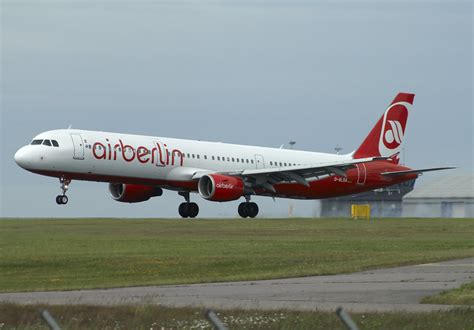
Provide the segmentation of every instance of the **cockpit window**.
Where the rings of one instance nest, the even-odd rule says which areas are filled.
[[[51,144],[50,140],[44,140],[43,145],[50,146],[51,146]]]
[[[59,147],[59,145],[57,141],[55,140],[51,140],[53,146],[55,147]]]
[[[41,145],[43,142],[43,140],[33,140],[31,143],[31,145]]]

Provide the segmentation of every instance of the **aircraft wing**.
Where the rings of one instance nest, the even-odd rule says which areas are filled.
[[[274,184],[288,182],[296,182],[302,185],[309,187],[309,182],[319,180],[333,174],[339,176],[346,177],[346,171],[351,168],[354,168],[356,164],[364,163],[388,159],[384,157],[372,157],[366,158],[328,162],[323,162],[310,165],[300,166],[291,166],[275,168],[253,169],[246,169],[241,171],[219,172],[219,174],[225,175],[242,177],[250,189],[262,188],[275,193]],[[197,172],[192,179],[197,179],[210,172]]]

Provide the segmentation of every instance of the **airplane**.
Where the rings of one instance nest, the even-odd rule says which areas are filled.
[[[62,193],[55,198],[58,205],[68,204],[67,192],[72,180],[83,180],[109,183],[109,192],[115,201],[129,203],[143,202],[163,194],[163,189],[175,191],[186,200],[178,208],[179,215],[184,218],[195,218],[199,212],[199,206],[190,200],[190,193],[198,193],[205,201],[224,202],[245,199],[238,207],[238,214],[243,218],[255,218],[260,210],[257,204],[251,201],[251,195],[296,199],[320,199],[354,194],[386,187],[416,178],[424,172],[450,169],[454,167],[444,167],[421,169],[413,169],[399,164],[399,158],[408,117],[412,107],[415,94],[399,92],[360,146],[354,152],[343,155],[211,142],[72,129],[61,129],[44,132],[34,137],[31,143],[19,149],[14,156],[16,163],[24,169],[37,174],[59,178]]]

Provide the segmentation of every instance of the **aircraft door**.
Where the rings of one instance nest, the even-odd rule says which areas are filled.
[[[367,173],[365,164],[363,163],[359,164],[356,164],[357,169],[358,173],[358,177],[357,184],[360,185],[364,185],[366,181],[367,177]]]
[[[84,160],[84,146],[82,138],[80,134],[71,134],[74,150],[73,159],[80,160]]]
[[[257,155],[256,153],[255,158],[256,168],[259,169],[265,168],[265,166],[264,159],[262,155]]]

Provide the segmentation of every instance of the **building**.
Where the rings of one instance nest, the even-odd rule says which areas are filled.
[[[433,217],[456,218],[474,218],[474,173],[469,174],[458,174],[444,177],[433,182],[418,187],[403,197],[403,217]]]
[[[353,195],[327,199],[320,200],[318,206],[314,211],[314,217],[351,217],[351,205],[356,204],[370,204],[371,208],[371,216],[378,217],[402,217],[402,197],[414,189],[415,180],[411,180],[400,184],[395,185],[385,188]]]

